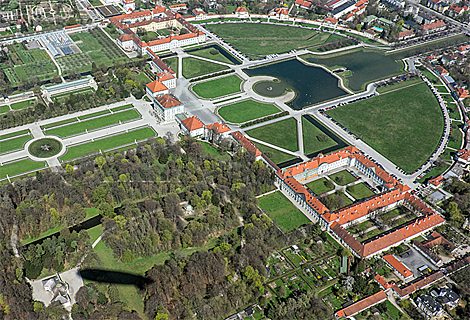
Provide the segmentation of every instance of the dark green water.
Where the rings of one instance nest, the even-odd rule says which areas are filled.
[[[293,89],[296,93],[295,99],[289,103],[290,107],[296,110],[328,100],[340,97],[349,94],[338,86],[338,79],[323,69],[318,67],[307,66],[295,59],[253,69],[245,69],[244,71],[250,76],[266,75],[278,78],[285,87]]]
[[[390,76],[400,71],[401,66],[401,62],[399,62],[399,57],[392,55],[387,56],[381,53],[375,52],[365,52],[360,51],[325,59],[309,57],[305,59],[306,61],[318,64],[322,64],[329,67],[340,66],[345,67],[352,72],[352,76],[348,77],[349,82],[348,87],[355,91],[359,91],[365,83]]]

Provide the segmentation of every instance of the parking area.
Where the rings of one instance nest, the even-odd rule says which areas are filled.
[[[412,247],[410,247],[410,250],[403,253],[395,256],[399,261],[403,262],[409,270],[413,272],[414,278],[420,277],[423,273],[419,271],[420,268],[423,269],[423,266],[426,266],[433,271],[439,269],[434,264]],[[427,269],[422,272],[426,272]]]

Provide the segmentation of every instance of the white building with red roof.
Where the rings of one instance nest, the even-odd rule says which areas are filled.
[[[274,12],[276,17],[281,20],[287,19],[289,18],[289,14],[287,9],[285,8],[276,8]]]
[[[207,140],[214,141],[218,141],[222,139],[227,138],[229,137],[230,129],[229,127],[224,124],[215,122],[217,123],[210,124],[205,126],[205,137]]]
[[[151,98],[155,98],[159,96],[168,94],[169,92],[168,87],[167,87],[162,83],[157,80],[147,84],[146,87],[146,91],[147,95],[151,97]]]
[[[192,10],[192,13],[195,18],[195,20],[202,20],[206,19],[207,15],[201,8],[197,8]]]
[[[123,8],[125,12],[127,12],[131,11],[131,12],[135,10],[135,0],[120,0],[120,3]]]
[[[205,131],[205,127],[203,122],[201,122],[198,118],[194,116],[186,118],[185,117],[185,116],[180,114],[176,116],[176,120],[180,126],[181,131],[184,135],[194,137],[203,136]]]
[[[174,95],[170,94],[167,94],[159,96],[153,98],[155,103],[154,108],[164,122],[169,122],[176,121],[176,114],[185,113],[184,104],[177,99]]]
[[[245,18],[249,17],[249,13],[246,7],[243,7],[241,6],[236,8],[235,13],[239,18]]]

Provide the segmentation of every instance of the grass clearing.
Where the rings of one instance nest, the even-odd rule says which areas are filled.
[[[198,77],[204,75],[213,73],[228,69],[228,67],[223,65],[218,64],[202,60],[190,57],[183,59],[183,77],[188,79]]]
[[[150,128],[144,128],[120,134],[110,137],[86,143],[76,146],[69,147],[65,155],[61,157],[61,160],[67,161],[83,156],[87,154],[99,152],[101,150],[103,151],[118,147],[123,145],[132,143],[149,138],[155,136],[155,132]]]
[[[223,155],[216,149],[206,142],[199,142],[203,145],[204,149],[204,152],[208,154],[216,160],[219,161],[226,161],[230,159],[230,155],[226,153]]]
[[[302,116],[302,129],[304,149],[304,153],[307,154],[314,153],[336,145],[337,143],[316,126]]]
[[[267,195],[259,198],[259,204],[260,208],[264,209],[268,215],[271,219],[276,221],[278,225],[284,232],[288,232],[297,228],[302,225],[310,222],[310,220],[301,212],[279,191]]]
[[[259,143],[254,143],[256,147],[274,162],[274,163],[279,164],[283,162],[291,160],[295,158],[295,157],[296,156],[285,153],[273,148],[264,145]]]
[[[16,162],[5,164],[2,166],[0,166],[0,179],[6,178],[7,174],[11,177],[20,174],[30,171],[38,169],[45,168],[45,163],[43,162],[36,162],[28,159],[24,159]]]
[[[422,165],[434,151],[437,146],[442,135],[444,124],[442,112],[435,97],[425,83],[405,88],[328,111],[327,112],[330,116],[350,130],[365,142],[384,156],[407,172],[412,172]]]
[[[242,92],[241,87],[242,79],[235,75],[231,75],[229,76],[220,78],[199,83],[195,84],[192,89],[195,93],[202,98],[209,99],[220,97],[239,92]]]
[[[365,184],[362,183],[351,186],[347,186],[347,192],[357,200],[368,197],[373,196],[375,193],[371,190],[365,185]]]
[[[295,118],[290,118],[284,120],[273,123],[250,130],[245,133],[252,137],[291,151],[298,151],[298,146],[297,123]]]
[[[309,189],[317,195],[330,191],[334,189],[334,186],[332,182],[325,178],[323,178],[307,183],[306,185]]]
[[[85,132],[85,130],[89,130],[88,131],[115,124],[117,124],[121,121],[125,121],[135,119],[140,117],[139,113],[134,110],[129,110],[89,120],[76,123],[58,128],[52,129],[47,131],[47,134],[53,135],[57,135],[63,137]],[[108,113],[108,110],[104,111]],[[100,112],[96,113],[100,115]],[[87,116],[93,116],[93,114]]]
[[[218,111],[218,114],[228,122],[235,123],[241,123],[252,120],[264,117],[273,114],[280,112],[280,111],[275,105],[271,104],[267,104],[258,102],[250,99],[225,106],[221,107]]]
[[[103,229],[102,224],[100,224],[87,230],[87,232],[91,239],[91,243],[94,243],[103,232]]]

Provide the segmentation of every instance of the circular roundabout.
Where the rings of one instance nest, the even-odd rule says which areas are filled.
[[[33,141],[29,144],[28,148],[28,152],[34,157],[43,159],[52,157],[58,155],[62,151],[64,147],[62,143],[58,139],[54,138],[47,137],[45,138],[41,138]]]

